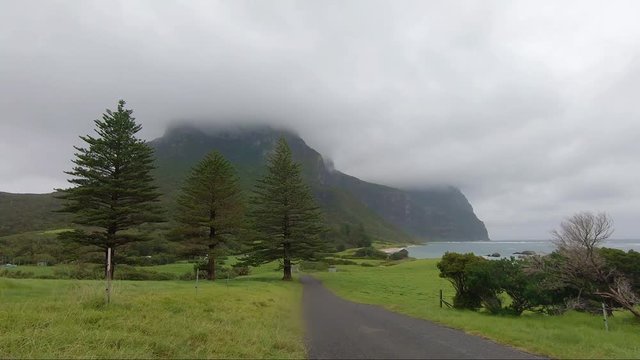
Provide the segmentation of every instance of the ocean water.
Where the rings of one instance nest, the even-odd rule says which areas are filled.
[[[550,240],[533,240],[511,241],[506,240],[504,241],[485,241],[463,242],[432,242],[422,245],[413,245],[406,248],[409,252],[409,256],[420,259],[425,258],[440,258],[445,252],[472,253],[480,256],[498,253],[503,257],[517,256],[514,252],[530,251],[534,251],[538,254],[548,254],[556,248]],[[616,240],[612,239],[604,242],[603,247],[615,248],[627,251],[632,249],[640,252],[640,240]]]

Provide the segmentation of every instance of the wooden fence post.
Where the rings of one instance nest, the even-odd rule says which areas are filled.
[[[195,283],[196,297],[198,294],[198,290],[199,274],[199,264],[196,270],[196,285]]]
[[[111,293],[111,282],[112,278],[111,273],[111,261],[112,263],[111,254],[111,247],[108,247],[107,252],[107,274],[106,279],[107,283],[106,292],[106,303],[108,304],[110,303]]]

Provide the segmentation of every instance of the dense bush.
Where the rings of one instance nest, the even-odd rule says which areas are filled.
[[[30,278],[34,278],[34,273],[32,272],[28,272],[19,270],[1,269],[0,270],[0,277],[13,278],[19,279]]]
[[[482,301],[483,289],[471,288],[468,279],[467,269],[472,265],[481,262],[489,261],[470,253],[462,254],[446,252],[437,266],[440,271],[439,276],[450,281],[456,292],[453,302],[454,308],[471,309],[477,309],[481,307]]]
[[[453,303],[456,308],[476,309],[483,307],[491,313],[507,313],[518,315],[527,310],[544,312],[550,314],[559,314],[568,309],[592,312],[601,311],[600,304],[601,300],[591,292],[573,288],[567,285],[559,271],[564,260],[559,254],[555,253],[542,257],[538,256],[525,259],[514,259],[489,260],[470,254],[446,253],[437,265],[440,270],[440,277],[447,278],[453,285],[456,292]],[[507,294],[511,300],[509,306],[503,307],[501,294]],[[608,302],[609,306],[616,305]]]
[[[234,275],[235,273],[235,276],[246,276],[250,275],[250,268],[249,266],[235,265],[237,266],[233,266],[231,270]]]
[[[544,289],[545,273],[527,271],[527,260],[517,260],[513,258],[506,259],[478,262],[469,266],[466,270],[469,288],[477,292],[482,299],[483,306],[492,313],[504,312],[519,315],[526,310],[543,310],[545,306],[555,306],[562,303],[564,299],[547,296],[548,293],[558,293],[556,289]],[[511,299],[511,304],[502,309],[499,294],[506,293]]]
[[[636,293],[640,292],[640,252],[630,250],[627,252],[618,249],[604,248],[600,248],[599,253],[604,259],[609,270],[617,272],[624,276],[630,281],[631,285]]]
[[[242,265],[235,265],[231,267],[226,267],[221,264],[217,264],[216,269],[216,275],[217,279],[230,279],[240,276],[246,276],[250,274],[250,267]],[[200,267],[200,274],[199,276],[201,280],[206,280],[207,276],[207,268],[208,266],[206,262],[195,262],[193,271],[189,271],[182,274],[177,278],[180,280],[196,280],[196,270]]]
[[[120,280],[173,280],[178,279],[176,275],[169,273],[165,273],[153,271],[145,269],[140,269],[127,265],[120,265],[115,273],[115,279]]]
[[[369,233],[365,229],[362,223],[351,224],[353,223],[341,223],[338,227],[332,228],[321,236],[325,242],[332,242],[335,246],[338,253],[348,248],[361,247],[370,247],[372,243],[372,238]]]
[[[355,261],[346,259],[327,258],[323,260],[329,265],[357,265],[357,263]]]
[[[465,293],[462,297],[465,300],[460,305],[472,305],[477,308],[479,299],[481,305],[486,309],[492,313],[500,313],[502,310],[502,302],[499,296],[501,290],[501,280],[496,272],[497,268],[495,261],[487,261],[483,259],[485,261],[471,261],[462,269],[464,280],[463,278]],[[454,298],[454,305],[457,303]],[[474,308],[469,306],[468,308]]]
[[[389,259],[392,260],[399,260],[403,259],[408,258],[408,251],[405,249],[401,249],[400,251],[393,253],[390,256],[389,254]]]

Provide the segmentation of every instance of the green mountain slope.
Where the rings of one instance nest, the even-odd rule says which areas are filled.
[[[20,233],[37,230],[55,229],[67,226],[69,217],[63,214],[56,213],[53,211],[60,208],[60,202],[54,197],[54,193],[50,194],[16,194],[0,192],[0,236]]]
[[[169,130],[163,137],[151,142],[155,149],[159,167],[158,180],[168,194],[178,185],[185,171],[212,149],[218,150],[235,165],[247,190],[261,173],[265,159],[279,137],[284,136],[291,147],[295,160],[303,164],[304,174],[325,211],[330,224],[337,228],[342,224],[358,225],[362,224],[367,232],[376,238],[397,242],[407,242],[413,238],[419,240],[488,240],[488,235],[485,226],[475,215],[471,206],[462,193],[454,187],[406,191],[390,187],[366,182],[327,167],[321,155],[309,146],[298,136],[288,131],[262,127],[202,130],[194,127],[180,126]]]
[[[303,172],[326,216],[328,224],[333,230],[331,237],[342,237],[341,229],[362,228],[371,238],[393,242],[408,242],[426,240],[488,240],[485,225],[476,217],[470,204],[458,189],[451,187],[407,191],[363,181],[328,167],[320,154],[309,146],[298,136],[288,131],[258,126],[203,130],[193,126],[177,126],[170,129],[161,137],[148,143],[154,148],[157,161],[156,179],[164,195],[163,200],[170,212],[176,192],[188,170],[209,151],[218,150],[233,163],[239,174],[244,190],[250,190],[254,182],[262,173],[266,158],[279,136],[284,136],[290,145],[295,160],[303,164]],[[15,233],[64,227],[68,224],[68,217],[50,212],[60,205],[52,194],[32,195],[0,193],[0,236]]]
[[[303,174],[313,190],[319,203],[323,209],[329,226],[334,230],[332,236],[339,237],[337,230],[346,225],[354,227],[363,226],[365,230],[373,239],[397,242],[414,242],[413,238],[368,208],[350,193],[332,185],[332,176],[326,168],[322,156],[306,145],[302,139],[290,132],[264,127],[255,127],[205,131],[189,126],[182,126],[168,130],[164,136],[149,143],[155,149],[158,167],[157,178],[161,188],[168,198],[173,198],[186,172],[208,152],[214,150],[221,152],[235,167],[239,174],[243,188],[249,192],[257,178],[261,176],[266,158],[280,136],[285,136],[291,148],[294,160],[303,164]]]

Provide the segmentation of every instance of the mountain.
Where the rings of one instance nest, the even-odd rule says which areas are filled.
[[[332,169],[318,152],[311,148],[297,135],[289,131],[260,126],[200,129],[191,125],[173,126],[161,137],[148,143],[154,148],[157,161],[156,178],[167,207],[171,209],[177,191],[187,171],[212,149],[219,151],[234,164],[245,189],[250,190],[254,182],[263,172],[266,158],[280,136],[284,136],[290,145],[294,159],[302,164],[303,172],[325,214],[328,224],[332,230],[329,235],[338,243],[353,244],[353,236],[361,236],[393,242],[416,242],[428,240],[488,240],[485,225],[476,217],[470,204],[460,190],[453,187],[432,188],[417,190],[403,190],[367,182]],[[33,195],[0,193],[0,236],[20,232],[64,227],[68,222],[67,216],[50,212],[60,205],[52,194]]]
[[[60,228],[68,226],[69,222],[69,215],[57,213],[53,211],[59,209],[60,205],[60,201],[54,197],[55,193],[47,194],[16,194],[0,192],[0,236],[21,233],[36,230],[43,230]]]
[[[280,136],[284,136],[291,147],[294,159],[303,165],[303,173],[312,188],[330,223],[337,228],[344,226],[364,226],[365,230],[375,238],[398,242],[414,240],[488,240],[487,229],[474,213],[471,205],[461,191],[453,187],[432,188],[417,190],[403,190],[367,182],[332,169],[318,152],[311,148],[298,136],[292,132],[265,127],[252,127],[203,130],[192,126],[178,126],[168,130],[163,137],[149,143],[155,148],[158,165],[158,180],[166,194],[178,187],[186,171],[210,151],[214,149],[219,151],[236,166],[245,188],[249,189],[256,178],[260,176],[267,156]]]

